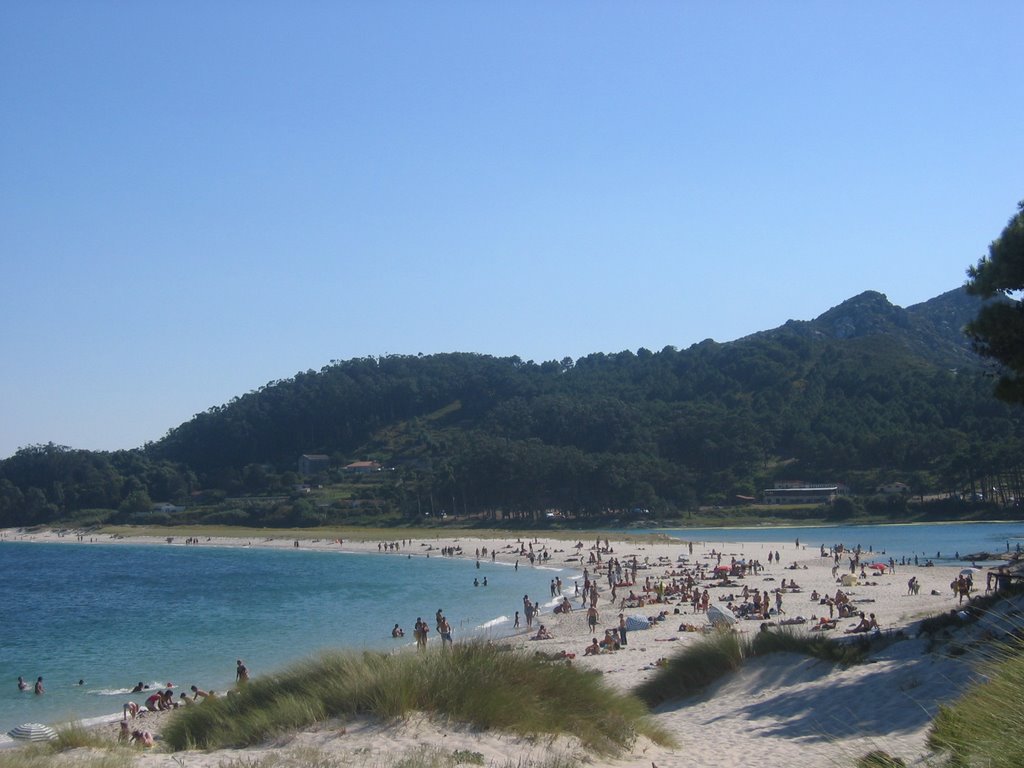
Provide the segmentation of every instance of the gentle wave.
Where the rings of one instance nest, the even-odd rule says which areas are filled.
[[[475,629],[480,630],[488,630],[500,626],[509,622],[510,618],[506,615],[503,615],[485,622],[477,626]]]

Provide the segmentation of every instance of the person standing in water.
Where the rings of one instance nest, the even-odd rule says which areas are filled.
[[[236,660],[236,682],[241,686],[246,684],[249,679],[249,671],[241,659]]]
[[[43,682],[43,678],[44,677],[40,676],[35,683],[34,690],[35,695],[42,695],[44,692]]]

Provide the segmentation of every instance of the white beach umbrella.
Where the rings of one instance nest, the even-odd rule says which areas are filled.
[[[980,573],[982,569],[978,568],[970,567],[966,567],[960,571],[960,575],[965,575],[972,576],[977,573]]]
[[[721,626],[730,627],[738,621],[734,613],[727,607],[716,605],[711,605],[708,610],[707,617],[710,622],[713,626]]]
[[[38,723],[27,723],[18,726],[8,732],[12,738],[30,741],[49,741],[55,739],[57,735],[55,730],[49,726]]]

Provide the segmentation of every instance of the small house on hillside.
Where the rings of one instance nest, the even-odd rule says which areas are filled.
[[[155,504],[151,509],[152,512],[157,513],[173,514],[185,511],[186,507],[167,503],[162,503],[160,504]]]
[[[382,466],[379,462],[373,461],[357,461],[349,464],[344,467],[345,472],[358,473],[369,473],[381,471]]]
[[[847,490],[845,486],[838,484],[815,484],[792,482],[778,483],[776,487],[764,490],[763,495],[765,504],[825,504],[833,502],[837,496],[845,495]]]

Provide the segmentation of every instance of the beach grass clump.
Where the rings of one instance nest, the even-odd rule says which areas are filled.
[[[0,750],[0,768],[46,768],[64,763],[79,768],[129,768],[137,753],[124,747],[111,745],[111,741],[94,729],[87,728],[76,721],[56,728],[56,738],[49,741],[27,744],[18,749]],[[90,749],[93,753],[85,755],[78,751],[72,756],[66,754],[72,750]]]
[[[716,630],[690,645],[668,660],[654,676],[637,687],[633,692],[652,708],[672,699],[679,698],[698,692],[721,677],[740,668],[744,655],[743,644],[738,635],[728,630]]]
[[[95,729],[90,729],[77,722],[73,722],[56,728],[56,739],[46,743],[46,747],[54,752],[63,752],[68,750],[86,747],[108,749],[111,742]]]
[[[504,730],[526,736],[569,733],[592,751],[609,755],[628,747],[640,733],[659,743],[668,743],[668,737],[647,719],[647,710],[638,698],[610,690],[599,676],[566,664],[549,664],[522,652],[500,650],[483,642],[471,642],[423,653],[328,653],[300,663],[279,674],[258,678],[232,695],[207,701],[179,712],[162,732],[170,749],[242,747],[260,743],[272,737],[336,717],[371,716],[385,720],[402,719],[417,711],[484,729]]]
[[[131,768],[139,753],[125,749],[111,749],[108,741],[105,747],[88,754],[83,754],[79,751],[72,752],[59,749],[54,742],[29,745],[21,748],[0,750],[0,768],[59,768],[63,766],[70,768]]]
[[[705,636],[673,657],[650,679],[634,690],[635,694],[652,708],[670,700],[686,697],[702,690],[721,677],[740,668],[745,659],[777,653],[795,653],[846,666],[862,662],[870,650],[872,644],[865,638],[839,640],[826,637],[812,636],[785,626],[756,634],[749,640],[727,629],[719,629]]]
[[[928,739],[929,747],[948,755],[952,766],[985,766],[989,768],[1016,768],[1021,765],[1020,745],[1024,737],[1024,676],[1024,640],[1012,635],[1006,642],[995,646],[990,657],[981,665],[982,681],[974,684],[958,699],[950,705],[941,707],[932,724]]]
[[[763,656],[775,653],[793,653],[847,666],[862,662],[871,648],[870,638],[864,637],[837,639],[820,635],[813,635],[784,626],[754,635],[746,649],[745,656]]]
[[[860,757],[856,764],[856,768],[906,768],[906,762],[901,758],[892,756],[882,750],[874,750]]]
[[[922,620],[919,625],[919,630],[921,634],[933,636],[948,629],[954,629],[976,618],[976,614],[969,612],[962,612],[954,609],[949,612],[935,615]],[[964,613],[963,617],[959,614]]]
[[[348,753],[338,753],[311,747],[304,747],[271,752],[258,756],[247,756],[221,760],[217,768],[354,768],[456,768],[467,765],[485,765],[486,761],[481,753],[464,750],[447,750],[438,747],[422,746],[396,754],[390,753],[384,756],[361,756]],[[498,768],[581,768],[581,763],[577,759],[560,752],[555,752],[536,759],[522,757],[499,764],[491,763]]]

